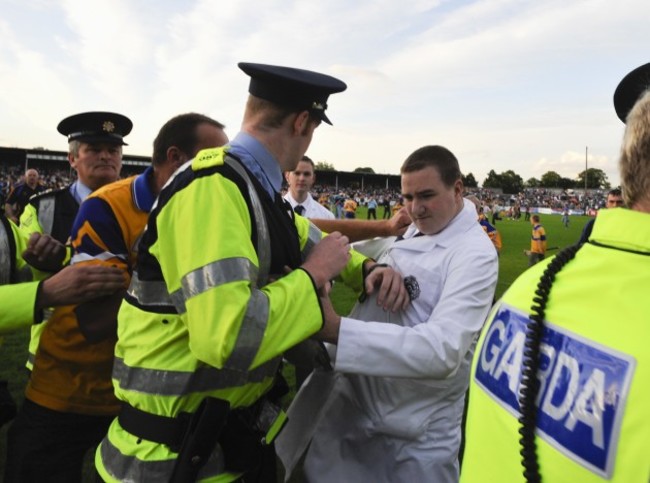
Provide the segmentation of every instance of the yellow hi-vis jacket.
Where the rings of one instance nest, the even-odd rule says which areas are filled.
[[[539,391],[536,402],[538,408],[535,440],[542,481],[556,483],[575,482],[648,483],[650,475],[648,449],[650,445],[650,352],[647,346],[650,339],[650,296],[650,215],[620,208],[599,213],[590,239],[557,274],[550,290],[540,348]],[[466,431],[466,445],[461,473],[461,483],[524,482],[519,443],[518,399],[526,339],[525,330],[540,277],[550,259],[528,270],[517,279],[493,310],[480,338],[473,360]]]
[[[21,254],[27,246],[27,238],[12,221],[0,214],[0,329],[0,334],[8,333],[21,328],[31,326],[34,322],[34,310],[39,282],[30,280],[34,278],[42,278],[44,274],[30,268],[22,258]]]
[[[160,416],[175,417],[182,412],[193,413],[207,396],[228,400],[232,408],[250,406],[270,389],[284,352],[322,328],[323,316],[314,284],[306,271],[297,269],[279,279],[268,275],[270,252],[269,229],[260,197],[269,195],[258,191],[243,166],[219,148],[203,151],[170,181],[160,194],[139,247],[137,269],[118,315],[118,342],[116,346],[113,380],[117,397],[137,409]],[[124,430],[116,419],[96,452],[96,468],[106,481],[168,481],[177,455],[164,445],[137,438]],[[287,226],[295,226],[295,232],[289,234],[304,255],[324,235],[305,218],[296,215],[293,222],[287,217]],[[224,473],[222,449],[217,447],[199,475],[200,481],[234,481],[239,475]],[[356,289],[362,289],[364,256],[354,252],[341,278]],[[257,238],[257,250],[251,238]]]

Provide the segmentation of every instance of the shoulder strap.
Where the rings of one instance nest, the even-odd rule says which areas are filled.
[[[226,154],[223,161],[234,170],[245,182],[247,187],[254,213],[257,236],[258,245],[257,249],[259,262],[259,267],[257,281],[257,286],[262,287],[267,284],[271,263],[271,245],[269,237],[269,232],[263,207],[252,181],[243,165],[230,155]]]

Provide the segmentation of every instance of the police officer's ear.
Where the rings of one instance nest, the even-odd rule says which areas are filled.
[[[311,126],[311,117],[309,111],[305,111],[298,112],[295,119],[294,118],[293,127],[294,135],[302,136],[307,135]]]

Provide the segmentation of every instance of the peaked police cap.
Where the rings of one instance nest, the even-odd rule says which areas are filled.
[[[650,88],[650,62],[631,71],[621,80],[616,89],[614,95],[614,104],[616,112],[619,118],[625,123],[627,116],[637,101],[646,90]]]
[[[347,88],[346,84],[340,80],[328,75],[301,69],[263,64],[242,62],[238,64],[239,68],[251,77],[249,88],[249,93],[254,96],[274,103],[278,105],[308,111],[326,123],[332,124],[325,113],[327,106],[327,100],[330,94],[341,92]]]
[[[57,127],[58,132],[68,137],[68,142],[73,141],[80,141],[89,143],[104,142],[112,143],[122,145],[127,145],[122,138],[130,133],[133,125],[131,120],[125,116],[117,113],[99,112],[86,112],[70,116],[62,120]]]

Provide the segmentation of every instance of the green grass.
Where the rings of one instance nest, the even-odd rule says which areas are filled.
[[[499,262],[499,279],[496,292],[497,299],[527,267],[527,258],[522,251],[530,247],[531,224],[523,220],[523,215],[520,221],[503,220],[497,223],[496,228],[500,231],[503,242],[503,247]],[[27,356],[27,348],[30,331],[26,329],[6,336],[1,349],[0,379],[8,380],[10,389],[15,400],[20,404],[27,379],[27,374],[24,366]],[[578,240],[583,227],[589,218],[585,216],[571,216],[569,229],[564,228],[561,223],[561,217],[557,215],[541,215],[541,221],[546,230],[549,247],[557,246],[561,249],[574,243]],[[338,313],[347,314],[356,300],[356,295],[341,283],[334,285],[332,293],[333,303]],[[0,469],[4,468],[7,424],[0,431]],[[293,371],[287,368],[285,374],[293,388]],[[358,212],[358,217],[365,219],[365,208],[361,207]],[[558,250],[553,250],[548,255],[556,254]],[[383,209],[379,208],[378,215],[383,214]],[[86,471],[87,476],[93,472]]]

